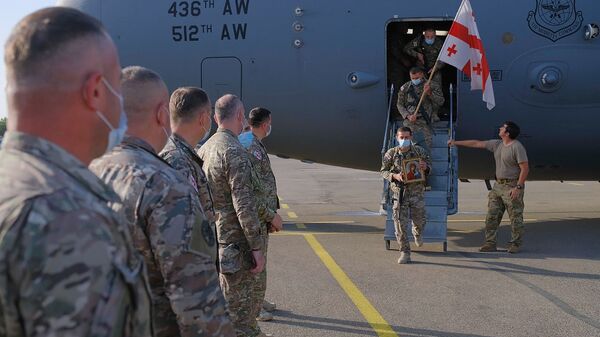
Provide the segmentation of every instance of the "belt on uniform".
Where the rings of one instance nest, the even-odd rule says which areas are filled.
[[[507,184],[514,183],[518,181],[518,179],[497,179],[496,181],[500,184]]]

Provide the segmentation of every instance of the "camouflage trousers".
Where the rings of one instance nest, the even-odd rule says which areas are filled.
[[[422,133],[426,144],[426,149],[431,153],[433,142],[433,135],[430,127],[428,127],[426,121],[420,118],[413,122],[408,120],[404,120],[403,125],[407,127],[411,128],[413,134],[415,137],[418,132]]]
[[[522,189],[520,196],[514,201],[510,196],[510,190],[515,187],[517,182],[515,181],[507,184],[495,183],[492,190],[488,193],[488,211],[485,223],[485,237],[486,243],[496,244],[497,236],[497,231],[502,219],[504,212],[507,211],[511,222],[512,232],[510,244],[521,245],[524,231],[523,215],[524,207],[524,192]]]
[[[252,294],[254,298],[255,304],[257,307],[257,317],[260,312],[262,308],[266,293],[267,281],[267,265],[268,257],[267,259],[268,243],[268,230],[265,224],[262,233],[265,233],[263,237],[264,243],[264,247],[263,253],[265,257],[265,268],[261,273],[255,274],[255,279],[254,290]]]
[[[400,252],[410,252],[410,248],[407,229],[412,219],[412,232],[413,236],[419,236],[423,233],[426,223],[426,217],[424,197],[424,185],[420,183],[413,183],[415,184],[405,186],[403,195],[401,198],[398,193],[395,197],[393,208],[393,218],[395,226],[395,234],[400,247]]]
[[[260,334],[260,330],[256,320],[261,308],[256,305],[256,296],[254,292],[256,288],[256,275],[251,273],[249,269],[245,268],[231,274],[220,274],[220,283],[223,294],[228,305],[230,315],[237,337],[254,337]]]

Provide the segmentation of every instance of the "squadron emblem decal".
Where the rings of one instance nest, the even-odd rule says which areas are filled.
[[[549,39],[554,42],[565,37],[573,34],[578,31],[581,27],[583,19],[581,11],[576,12],[575,5],[575,0],[537,0],[535,10],[529,12],[527,20],[530,28],[534,33]]]

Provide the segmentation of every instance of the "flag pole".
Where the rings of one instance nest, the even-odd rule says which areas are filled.
[[[425,85],[430,85],[432,79],[437,69],[437,67],[439,60],[439,56],[438,54],[438,58],[435,63],[432,69],[429,77]],[[419,100],[417,107],[415,111],[415,114],[419,112],[420,107],[422,104],[426,92],[424,89]]]

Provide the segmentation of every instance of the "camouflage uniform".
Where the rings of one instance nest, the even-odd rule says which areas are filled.
[[[432,45],[427,44],[423,35],[419,35],[410,42],[404,46],[403,51],[408,55],[417,59],[418,59],[417,53],[423,54],[425,63],[422,65],[425,69],[425,75],[427,79],[429,75],[426,73],[434,67],[440,51],[443,46],[443,41],[438,37],[436,37]],[[440,61],[437,65],[435,74],[431,82],[436,82],[437,84],[441,84],[441,73],[438,71],[446,64]]]
[[[77,159],[60,147],[44,139],[18,132],[9,132],[4,140],[0,154],[0,336],[20,337],[25,336],[152,336],[150,290],[142,257],[134,250],[129,232],[123,224],[124,220],[107,206],[107,202],[119,204],[119,197],[95,176]]]
[[[232,319],[237,335],[253,337],[261,333],[256,321],[259,309],[254,302],[253,291],[256,277],[249,271],[253,266],[252,250],[264,250],[264,236],[259,217],[266,219],[265,211],[258,208],[255,193],[255,185],[252,175],[251,163],[248,154],[235,135],[229,130],[219,128],[215,134],[201,147],[198,153],[204,164],[203,168],[207,176],[213,195],[214,207],[216,215],[217,236],[219,245],[220,281],[223,292],[228,303]]]
[[[143,254],[148,265],[150,282],[153,294],[155,336],[234,336],[233,329],[226,311],[226,305],[220,289],[215,264],[210,255],[216,244],[209,224],[202,212],[197,195],[184,176],[172,168],[158,156],[149,144],[139,138],[126,137],[124,141],[110,153],[92,162],[91,169],[122,197],[124,205],[117,205],[114,209],[124,214],[132,234],[135,247]]]
[[[279,200],[277,194],[276,180],[273,172],[266,148],[262,142],[250,131],[239,136],[241,144],[247,149],[254,173],[259,181],[257,195],[257,202],[264,205],[269,211],[268,214],[274,214],[279,208]],[[256,280],[254,294],[256,301],[256,305],[261,309],[265,298],[267,282],[267,273],[265,264],[265,269],[260,273],[256,275]],[[265,244],[263,252],[266,259],[268,247],[268,237],[270,222],[265,222],[265,219],[261,219],[261,230],[264,231],[263,239]]]
[[[431,95],[425,94],[421,107],[421,111],[417,113],[417,119],[414,123],[407,119],[408,116],[414,114],[420,98],[423,92],[426,81],[424,78],[418,86],[413,85],[410,80],[401,87],[398,94],[397,107],[404,121],[404,126],[410,127],[414,134],[418,132],[422,132],[424,136],[427,147],[431,150],[433,142],[432,139],[433,135],[431,130],[420,113],[424,110],[428,115],[432,123],[440,120],[437,114],[438,108],[444,104],[444,97],[439,85],[435,82],[430,82],[431,91]]]
[[[411,219],[413,223],[412,232],[413,236],[419,236],[423,233],[426,222],[426,217],[424,197],[425,186],[423,182],[418,182],[406,184],[393,180],[392,175],[398,173],[402,173],[402,161],[407,159],[420,158],[427,163],[428,168],[431,168],[431,160],[426,150],[418,145],[412,145],[408,151],[403,154],[398,146],[387,151],[383,159],[381,170],[382,177],[390,182],[390,186],[394,195],[393,216],[395,227],[397,240],[400,246],[400,252],[410,252],[410,247],[408,238],[407,227]]]
[[[159,155],[174,168],[187,177],[190,184],[198,194],[202,209],[209,223],[216,241],[215,217],[211,191],[205,174],[202,168],[203,162],[198,156],[192,147],[181,137],[174,132]],[[215,244],[215,248],[212,252],[211,257],[216,263],[217,255],[217,249]]]
[[[488,211],[485,223],[485,242],[496,245],[497,231],[502,219],[503,215],[506,209],[511,221],[511,229],[512,233],[510,243],[521,247],[524,230],[523,216],[524,208],[524,190],[521,190],[519,197],[515,200],[511,199],[510,192],[517,184],[517,179],[501,179],[496,182],[488,195]]]

